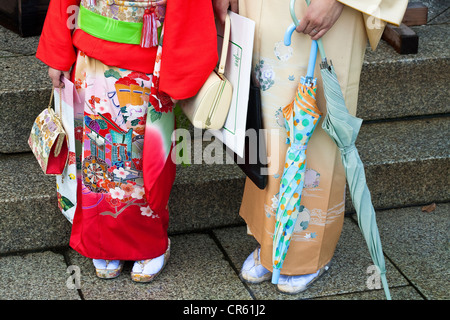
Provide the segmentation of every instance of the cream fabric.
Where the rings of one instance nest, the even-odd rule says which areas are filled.
[[[392,24],[399,25],[401,22],[409,0],[336,0],[354,9]]]
[[[272,271],[272,239],[275,223],[276,204],[287,146],[286,141],[287,136],[283,124],[281,109],[294,99],[300,77],[306,74],[311,43],[310,36],[294,32],[291,47],[286,47],[283,43],[284,32],[292,22],[289,11],[290,0],[239,0],[239,13],[255,21],[256,26],[253,61],[253,74],[261,88],[264,129],[268,130],[266,138],[269,163],[268,185],[264,190],[260,190],[247,178],[240,211],[241,217],[246,221],[248,229],[261,246],[261,263],[268,270]],[[337,147],[322,129],[320,121],[308,144],[307,155],[307,177],[301,203],[305,208],[300,214],[281,273],[287,275],[311,274],[325,266],[331,259],[340,236],[344,216],[345,174]],[[346,6],[337,22],[322,39],[327,56],[333,63],[350,113],[356,115],[360,74],[367,42],[365,23],[361,12]],[[319,67],[317,62],[315,74],[318,78],[317,99],[318,108],[325,114],[326,107]],[[301,18],[307,8],[304,1],[298,0],[295,8],[297,17]]]
[[[358,11],[362,12],[365,23],[366,31],[372,50],[375,50],[382,36],[386,23],[390,23],[398,26],[401,22],[409,0],[336,0]]]

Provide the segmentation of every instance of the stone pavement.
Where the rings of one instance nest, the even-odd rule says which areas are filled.
[[[256,246],[255,240],[247,235],[244,224],[195,232],[170,235],[172,246],[171,256],[165,269],[152,283],[138,284],[131,281],[130,274],[132,262],[127,262],[121,275],[117,279],[103,280],[96,277],[91,260],[83,257],[71,249],[65,248],[35,252],[5,255],[0,258],[0,298],[8,300],[60,300],[260,300],[290,300],[294,299],[339,300],[385,300],[383,290],[372,289],[371,268],[372,262],[354,215],[347,215],[342,233],[330,270],[305,292],[295,295],[287,295],[278,292],[269,281],[258,285],[242,282],[239,277],[239,271],[244,260]],[[450,298],[449,273],[450,258],[449,227],[450,203],[438,203],[434,212],[422,212],[421,207],[410,207],[377,211],[377,220],[387,266],[387,278],[393,300],[446,300]],[[71,275],[80,274],[78,283]],[[73,288],[75,284],[79,284],[79,289]]]

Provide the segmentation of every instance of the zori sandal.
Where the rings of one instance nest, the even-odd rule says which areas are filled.
[[[138,282],[146,283],[151,281],[158,275],[159,275],[166,264],[169,258],[170,254],[170,239],[169,239],[167,251],[162,255],[156,258],[137,261],[135,262],[131,273],[131,277],[133,281]]]
[[[100,278],[105,279],[111,279],[115,278],[119,276],[122,270],[124,263],[124,261],[118,260],[109,260],[97,259],[93,259],[94,266],[96,271],[96,275]]]

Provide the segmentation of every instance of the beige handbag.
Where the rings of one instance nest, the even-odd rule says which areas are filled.
[[[68,159],[68,138],[60,118],[62,107],[61,88],[60,91],[60,101],[59,105],[60,109],[60,115],[57,115],[55,111],[52,108],[52,104],[54,89],[52,88],[50,100],[48,107],[40,113],[33,124],[28,143],[32,151],[43,171],[47,175],[61,175],[65,169]]]
[[[231,83],[225,78],[224,74],[227,57],[228,47],[230,32],[230,19],[228,15],[226,17],[223,42],[222,50],[219,65],[210,75],[199,91],[194,97],[180,101],[180,106],[187,117],[196,128],[205,129],[221,129],[225,123],[231,104],[233,89]]]

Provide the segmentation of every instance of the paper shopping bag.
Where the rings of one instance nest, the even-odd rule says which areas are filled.
[[[83,114],[83,105],[80,99],[73,83],[66,79],[62,79],[66,87],[61,90],[61,94],[55,91],[55,100],[61,99],[62,120],[69,141],[68,158],[67,164],[62,174],[56,177],[58,206],[65,217],[72,223],[77,203],[77,188],[81,175],[80,171],[81,165],[80,159],[81,151],[81,139],[77,133],[82,128]]]

